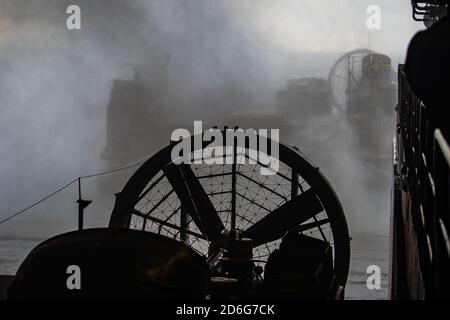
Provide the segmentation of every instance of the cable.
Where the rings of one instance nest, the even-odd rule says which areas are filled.
[[[137,163],[123,167],[112,170],[97,173],[89,175],[82,176],[78,177],[81,179],[85,179],[98,176],[104,175],[121,171],[135,167],[143,164],[145,162],[143,161],[138,163]]]
[[[137,163],[123,167],[112,170],[97,173],[89,175],[81,176],[75,179],[57,190],[36,202],[14,214],[2,220],[0,220],[0,224],[2,224],[12,219],[45,201],[50,198],[67,188],[76,182],[80,179],[85,179],[98,176],[109,174],[121,171],[135,167],[140,165],[144,163],[144,161]]]
[[[32,208],[43,202],[53,196],[75,183],[78,179],[76,179],[72,181],[54,192],[45,197],[31,205],[16,213],[0,221],[0,224],[2,224],[10,220]]]

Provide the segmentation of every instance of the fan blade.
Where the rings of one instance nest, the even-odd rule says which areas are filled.
[[[292,200],[284,204],[268,214],[263,218],[243,232],[241,236],[253,239],[253,246],[256,247],[262,244],[277,240],[284,236],[287,231],[295,227],[313,217],[322,211],[324,209],[311,188],[307,190]]]
[[[190,167],[186,164],[174,165],[176,164],[171,164],[164,168],[163,170],[166,176],[176,193],[181,202],[182,206],[192,218],[199,229],[207,238],[208,240],[213,241],[219,237],[224,229],[224,226],[218,214],[199,181]]]

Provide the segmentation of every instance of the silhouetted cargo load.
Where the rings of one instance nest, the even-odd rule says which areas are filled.
[[[165,129],[161,122],[160,99],[149,94],[147,86],[143,83],[136,80],[124,80],[116,79],[113,83],[110,100],[107,109],[107,143],[101,155],[102,159],[114,162],[123,163],[137,159],[147,155],[148,151],[155,148],[162,137],[160,132]]]
[[[160,52],[150,51],[148,55],[148,61],[136,65],[133,80],[114,79],[107,108],[107,138],[106,145],[101,155],[101,159],[116,163],[126,163],[147,156],[149,151],[160,147],[166,143],[168,138],[168,128],[164,126],[164,113],[167,103],[167,68],[169,61],[169,57]]]
[[[161,68],[150,63],[138,67],[133,80],[114,79],[107,108],[107,127],[106,144],[100,157],[110,163],[123,164],[136,161],[150,154],[153,150],[161,148],[170,140],[172,132],[177,128],[191,128],[194,120],[201,120],[205,128],[226,126],[230,127],[240,126],[244,128],[264,125],[263,129],[277,127],[281,120],[275,112],[246,108],[251,102],[252,98],[249,92],[234,83],[225,83],[223,87],[200,90],[194,88],[181,102],[176,88],[171,88],[170,106],[169,101],[167,68],[168,58],[163,56]],[[232,110],[238,110],[234,114]]]
[[[279,249],[277,249],[270,255],[265,268],[265,289],[271,297],[281,299],[301,299],[307,297],[311,299],[327,296],[335,284],[333,282],[333,265],[332,248],[328,242],[318,239],[308,237],[301,234],[292,233],[288,233],[280,244]]]
[[[278,92],[276,98],[278,110],[286,116],[296,115],[300,122],[314,116],[319,116],[330,112],[329,86],[326,80],[318,78],[300,78],[288,80],[286,87]]]

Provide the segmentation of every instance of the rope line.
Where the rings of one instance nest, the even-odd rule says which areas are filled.
[[[85,179],[104,175],[114,173],[135,167],[140,165],[144,163],[144,161],[137,163],[123,167],[115,169],[97,173],[78,177],[72,181],[48,195],[34,203],[21,210],[16,213],[9,216],[1,220],[0,221],[0,225],[24,213],[52,197],[59,193],[78,181],[80,179]]]
[[[70,186],[75,183],[78,179],[75,179],[69,183],[50,194],[38,201],[25,208],[14,214],[0,221],[0,224],[2,224],[8,221],[25,212],[43,202],[52,197],[58,193],[62,191]]]
[[[78,177],[81,179],[85,179],[93,177],[100,176],[117,172],[132,168],[143,164],[145,162],[143,161],[138,163],[137,163],[123,167],[117,169],[106,171],[88,175]]]

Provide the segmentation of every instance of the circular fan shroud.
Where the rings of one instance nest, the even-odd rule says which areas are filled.
[[[200,223],[195,221],[189,215],[187,221],[183,221],[181,204],[180,187],[173,187],[180,166],[172,164],[171,153],[174,143],[159,151],[146,161],[131,177],[121,192],[117,194],[116,201],[110,221],[110,227],[139,229],[164,235],[186,243],[208,259],[208,249],[215,234],[231,228],[232,202],[235,198],[235,226],[248,237],[255,238],[257,245],[252,249],[256,264],[264,264],[272,251],[279,246],[281,236],[290,229],[295,228],[304,234],[330,242],[333,249],[334,271],[338,285],[345,285],[348,274],[350,255],[350,243],[347,224],[342,207],[334,191],[319,169],[294,148],[279,143],[279,170],[273,175],[264,176],[260,174],[260,169],[265,166],[260,163],[254,164],[236,164],[234,172],[236,178],[233,181],[233,164],[217,165],[195,164],[184,165],[184,176],[189,175],[192,179],[191,185],[201,186],[192,197],[198,199],[205,195],[209,200],[193,203],[201,207],[202,217]]]
[[[363,48],[361,49],[357,49],[346,53],[339,58],[334,64],[330,70],[328,78],[329,86],[332,98],[332,104],[339,110],[345,110],[347,106],[348,95],[352,88],[355,88],[361,79],[362,75],[362,61],[365,56],[369,54],[376,54],[376,52]]]

